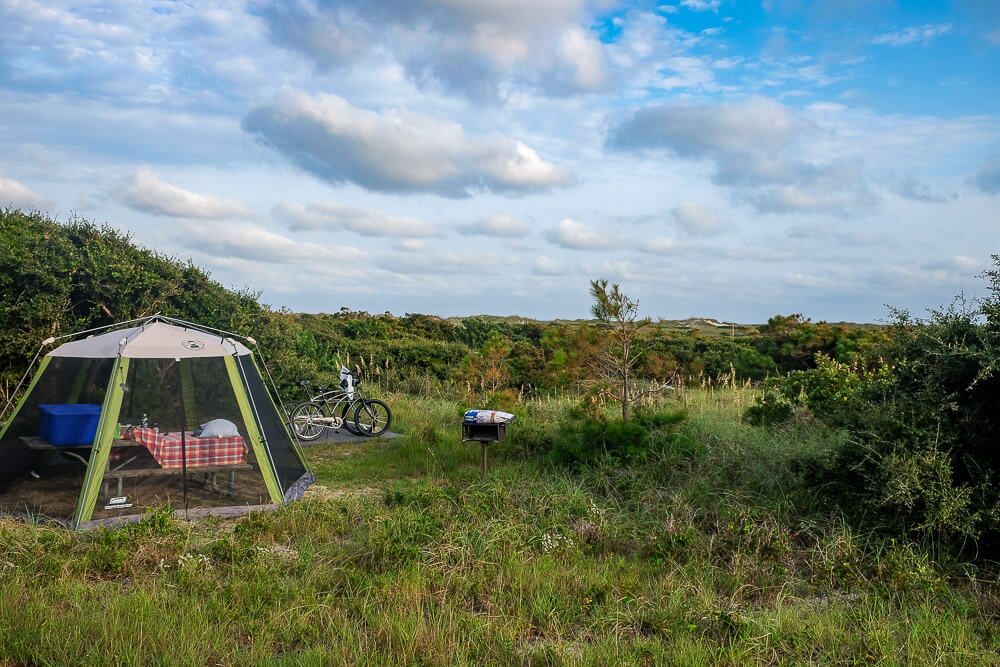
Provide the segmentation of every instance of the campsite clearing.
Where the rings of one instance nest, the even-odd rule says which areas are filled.
[[[695,391],[685,398],[691,413],[681,432],[700,447],[661,452],[641,466],[601,467],[582,474],[566,474],[523,455],[534,425],[547,427],[567,413],[567,400],[524,404],[509,442],[496,448],[489,478],[480,475],[477,448],[460,443],[461,405],[450,401],[392,396],[404,438],[317,446],[305,452],[321,486],[286,508],[244,517],[183,523],[159,511],[126,528],[74,533],[58,527],[1,521],[0,657],[26,664],[692,664],[998,664],[997,587],[970,566],[938,564],[908,545],[857,533],[810,499],[786,464],[794,454],[823,451],[837,436],[811,423],[773,434],[741,425],[732,393]]]

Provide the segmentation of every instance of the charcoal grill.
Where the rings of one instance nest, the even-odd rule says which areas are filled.
[[[463,423],[462,430],[462,442],[479,442],[482,449],[482,466],[483,474],[486,475],[488,471],[488,446],[492,443],[498,443],[504,441],[507,435],[507,423],[477,424],[471,424]]]

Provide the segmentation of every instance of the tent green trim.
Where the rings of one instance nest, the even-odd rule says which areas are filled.
[[[108,456],[114,439],[118,437],[118,425],[125,384],[128,376],[129,358],[119,358],[113,367],[94,441],[84,483],[78,503],[73,525],[77,528],[92,517],[101,483],[107,468]]]

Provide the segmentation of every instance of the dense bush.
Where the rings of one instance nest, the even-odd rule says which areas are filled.
[[[816,368],[794,371],[786,375],[769,378],[764,384],[765,390],[744,414],[745,421],[755,425],[776,425],[791,418],[797,408],[806,408],[833,427],[852,424],[869,403],[883,399],[891,390],[894,379],[890,366],[878,358],[868,365],[856,359],[849,363],[839,362],[820,352],[816,358]]]
[[[785,422],[792,418],[799,401],[791,399],[779,388],[769,387],[757,397],[756,402],[745,410],[743,418],[747,423],[756,426],[774,426]]]
[[[968,304],[961,300],[921,321],[899,311],[877,356],[865,363],[843,364],[821,356],[815,369],[795,372],[769,383],[769,390],[748,413],[748,421],[770,424],[788,412],[778,404],[804,405],[826,423],[848,430],[850,441],[834,455],[806,463],[816,483],[824,486],[845,510],[859,514],[888,530],[908,532],[937,544],[958,549],[975,546],[995,556],[1000,545],[1000,451],[996,445],[1000,440],[1000,258],[994,256],[995,268],[987,272],[988,290],[986,298]]]
[[[570,413],[569,418],[560,423],[556,432],[547,444],[548,448],[543,454],[550,463],[572,468],[590,465],[600,462],[622,463],[639,461],[653,453],[676,444],[682,447],[686,444],[678,441],[676,428],[686,417],[684,411],[639,411],[629,420],[609,418],[602,414],[594,415],[587,411],[578,409]]]
[[[862,327],[842,323],[834,324],[823,322],[815,323],[799,314],[785,315],[776,315],[758,329],[759,336],[753,341],[754,349],[773,362],[780,371],[787,372],[812,368],[818,354],[840,361],[848,361],[857,356],[866,356],[884,340],[882,330],[875,327]]]

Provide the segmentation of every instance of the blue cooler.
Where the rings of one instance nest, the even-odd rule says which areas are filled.
[[[41,438],[54,446],[74,446],[91,445],[95,437],[101,411],[101,406],[92,404],[40,404],[38,407],[41,413]]]

